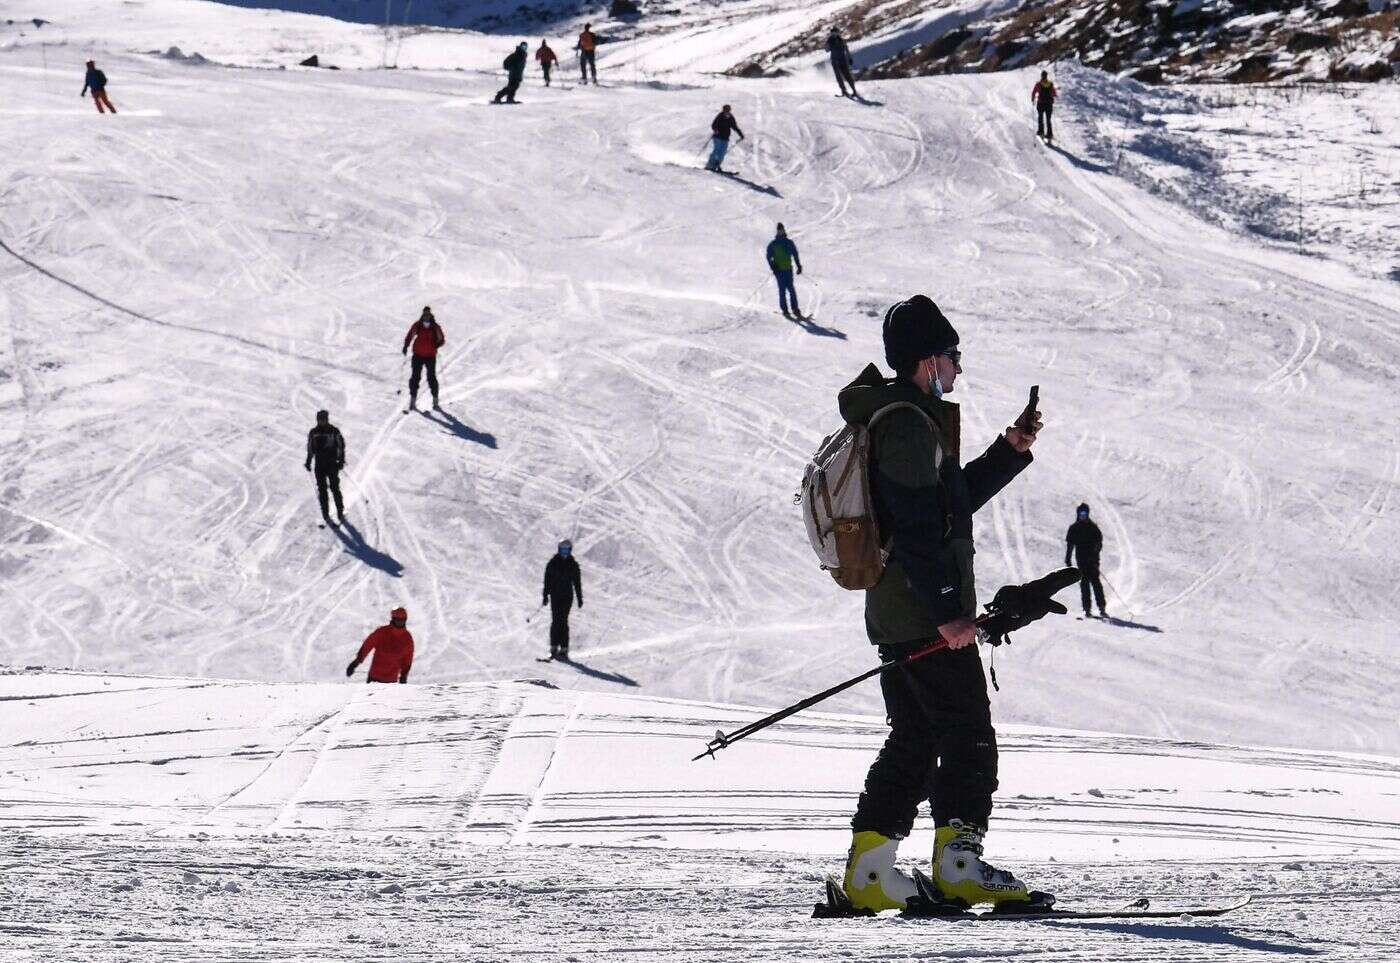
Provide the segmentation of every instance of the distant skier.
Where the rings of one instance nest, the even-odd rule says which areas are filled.
[[[1052,117],[1054,104],[1057,97],[1057,92],[1055,86],[1048,76],[1048,72],[1043,70],[1039,80],[1032,88],[1031,96],[1037,110],[1037,135],[1043,137],[1047,143],[1053,142],[1053,134]]]
[[[591,23],[587,23],[578,38],[576,45],[581,73],[581,82],[586,85],[591,71],[593,83],[597,85],[596,57],[597,37],[591,30]]]
[[[768,245],[766,251],[767,262],[776,279],[781,311],[785,317],[802,319],[793,279],[794,264],[798,275],[803,271],[797,247],[793,241],[789,239],[782,223],[778,223],[775,237]],[[789,297],[791,301],[791,313],[789,313]]]
[[[712,122],[712,150],[706,165],[706,169],[713,172],[728,173],[722,170],[721,165],[728,150],[731,133],[737,133],[741,141],[746,138],[734,117],[730,105],[725,104]]]
[[[109,111],[115,115],[117,111],[106,94],[107,79],[104,72],[97,68],[93,60],[87,60],[86,65],[85,81],[81,96],[85,96],[90,90],[97,110],[100,114]]]
[[[436,352],[445,344],[445,335],[429,307],[425,306],[419,320],[412,325],[403,341],[403,353],[407,355],[411,343],[413,350],[409,385],[410,395],[409,410],[416,410],[416,401],[421,375],[426,371],[428,385],[433,399],[432,404],[433,409],[439,409],[439,386],[436,375]]]
[[[852,823],[853,835],[844,878],[844,892],[858,910],[902,909],[916,893],[914,881],[894,865],[898,841],[909,836],[922,801],[930,802],[936,826],[931,879],[945,900],[973,903],[1031,900],[1028,889],[1013,876],[984,862],[982,845],[997,784],[997,748],[973,616],[977,607],[973,568],[973,515],[1029,465],[1039,416],[1006,429],[982,455],[961,466],[959,409],[945,400],[961,371],[958,333],[929,297],[917,295],[888,309],[882,327],[886,360],[897,376],[888,381],[873,363],[838,394],[839,408],[847,424],[869,425],[875,414],[897,404],[873,425],[871,470],[879,532],[889,541],[890,555],[882,577],[865,596],[865,625],[882,661],[892,661],[942,636],[949,646],[880,677],[890,734],[869,771]]]
[[[363,642],[356,657],[348,666],[346,672],[347,677],[352,677],[360,664],[373,652],[373,656],[368,673],[367,683],[393,683],[406,684],[414,656],[414,639],[406,628],[407,612],[403,607],[392,610],[390,623],[374,630]]]
[[[312,472],[314,462],[314,474],[322,517],[329,524],[331,520],[329,515],[328,492],[333,495],[338,522],[344,523],[344,507],[339,482],[339,474],[345,467],[345,444],[341,432],[330,423],[328,411],[322,409],[316,413],[317,424],[308,432],[305,469]]]
[[[842,96],[858,97],[852,71],[852,60],[849,48],[837,27],[833,26],[827,38],[826,49],[830,56],[832,68],[838,82]],[[849,93],[846,91],[849,84]]]
[[[580,566],[572,556],[572,543],[567,539],[559,543],[557,553],[547,564],[544,575],[542,605],[547,602],[551,605],[550,647],[552,652],[549,658],[567,660],[569,651],[569,614],[576,595],[579,608],[583,607]]]
[[[515,95],[522,81],[528,58],[528,44],[522,41],[511,54],[506,57],[503,62],[503,68],[507,71],[508,77],[506,86],[496,93],[492,103],[498,104],[503,101],[510,104],[517,103]]]
[[[1066,537],[1066,566],[1071,565],[1071,555],[1075,556],[1075,563],[1080,573],[1081,600],[1086,618],[1091,616],[1090,603],[1091,587],[1101,617],[1107,617],[1104,591],[1100,576],[1100,558],[1103,542],[1102,533],[1096,524],[1090,520],[1090,507],[1086,504],[1079,504],[1076,520],[1069,528]]]
[[[551,71],[558,58],[554,51],[549,46],[546,40],[542,39],[541,43],[535,54],[535,58],[539,64],[542,72],[545,86],[549,87],[551,83]]]

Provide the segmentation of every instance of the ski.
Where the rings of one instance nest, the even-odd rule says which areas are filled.
[[[535,661],[542,663],[549,663],[555,661],[554,657],[550,657],[544,658],[537,657]]]
[[[1053,909],[1054,898],[1040,893],[1041,900],[1025,910],[1003,909],[975,911],[960,904],[945,901],[934,891],[932,882],[916,871],[915,882],[920,892],[899,915],[906,919],[927,919],[962,920],[978,922],[1005,921],[1133,919],[1170,919],[1182,917],[1218,917],[1238,910],[1251,903],[1252,897],[1247,896],[1235,903],[1217,906],[1203,906],[1169,910],[1151,910],[1149,898],[1143,897],[1121,908],[1112,910]],[[873,918],[878,915],[873,910],[855,908],[846,896],[840,883],[830,875],[825,882],[826,900],[814,906],[812,919],[840,919]]]

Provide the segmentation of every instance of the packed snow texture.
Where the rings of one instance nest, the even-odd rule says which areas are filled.
[[[879,951],[882,959],[927,959],[931,945],[959,959],[1054,953],[1055,958],[1119,960],[1167,950],[1171,959],[1263,960],[1284,953],[1361,960],[1385,959],[1386,901],[1355,896],[1395,888],[1397,760],[1344,754],[1278,751],[1011,727],[1002,732],[1000,803],[989,839],[998,860],[1071,906],[1115,909],[1145,895],[1159,911],[1227,903],[1252,894],[1257,903],[1220,921],[977,924],[808,921],[826,873],[839,871],[855,792],[884,729],[878,720],[809,712],[698,763],[688,761],[714,732],[753,718],[739,707],[548,689],[537,684],[413,686],[279,685],[31,673],[0,677],[6,863],[25,870],[1,875],[0,956],[125,960],[206,959],[510,959],[544,948],[586,960],[626,950],[630,958],[837,959]],[[923,824],[902,848],[907,865],[926,865],[931,835]]]
[[[237,69],[120,51],[169,49],[253,64],[298,30],[354,50],[373,28],[196,3],[112,7],[85,0],[62,7],[66,44],[12,35],[0,59],[0,131],[14,148],[0,157],[0,371],[0,558],[3,661],[113,671],[299,681],[336,680],[363,635],[404,603],[420,647],[415,682],[478,681],[540,675],[567,686],[777,706],[870,666],[859,606],[816,569],[791,500],[807,455],[837,423],[835,391],[881,353],[878,321],[887,305],[918,290],[932,294],[960,329],[967,371],[959,386],[967,458],[992,441],[1039,383],[1046,424],[1032,467],[980,515],[978,569],[984,592],[1059,566],[1073,506],[1086,499],[1104,530],[1112,623],[1048,619],[1000,654],[997,720],[1206,741],[1396,751],[1396,499],[1400,452],[1391,387],[1397,373],[1397,286],[1219,229],[1092,161],[1083,114],[1068,97],[1055,149],[1032,138],[1028,73],[867,84],[868,104],[838,99],[825,77],[635,85],[604,56],[601,89],[540,88],[531,72],[520,107],[488,107],[497,74]],[[583,567],[587,608],[574,614],[574,664],[539,666],[547,629],[535,612],[543,565],[561,537],[573,538]],[[322,406],[347,434],[348,528],[321,530],[303,457],[305,432]],[[443,415],[403,415],[402,336],[425,303],[445,324]],[[781,318],[761,251],[781,219],[803,249],[803,325]],[[713,111],[730,101],[750,138],[733,149],[733,180],[697,171]],[[96,51],[121,116],[100,118],[78,95],[83,57]],[[500,39],[458,33],[440,41],[492,63]],[[867,684],[831,706],[878,712],[878,688]],[[110,49],[83,43],[111,28]]]

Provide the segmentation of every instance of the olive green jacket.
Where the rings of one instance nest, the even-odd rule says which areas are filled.
[[[847,423],[865,425],[879,409],[896,402],[911,402],[929,415],[934,427],[917,413],[904,408],[885,415],[872,430],[870,480],[881,535],[891,551],[882,579],[866,594],[866,629],[872,644],[898,644],[937,638],[939,626],[961,616],[974,617],[977,606],[973,561],[972,516],[1032,461],[1031,453],[1019,453],[1000,435],[984,453],[965,466],[960,465],[960,413],[957,405],[921,392],[910,380],[885,378],[873,363],[838,394],[840,412]]]

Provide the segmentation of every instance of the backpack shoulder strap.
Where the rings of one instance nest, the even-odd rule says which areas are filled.
[[[935,439],[935,468],[940,468],[943,457],[943,448],[941,436],[938,427],[930,415],[919,406],[910,402],[894,402],[879,409],[873,414],[867,423],[867,431],[872,433],[877,423],[887,415],[899,409],[910,409],[916,412],[922,417]]]

